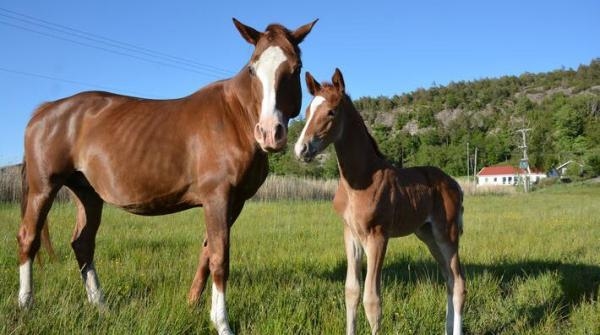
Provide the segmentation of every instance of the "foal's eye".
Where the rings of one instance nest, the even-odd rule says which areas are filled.
[[[253,67],[252,66],[248,66],[248,71],[251,76],[254,76],[255,75],[255,71]]]

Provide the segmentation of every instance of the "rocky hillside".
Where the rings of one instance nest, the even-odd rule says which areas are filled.
[[[522,136],[515,131],[524,128],[532,129],[527,133],[527,143],[531,166],[544,170],[570,159],[583,163],[590,174],[599,174],[600,162],[600,59],[595,59],[588,65],[583,65],[576,69],[564,69],[538,74],[526,73],[519,76],[510,76],[466,82],[453,82],[446,86],[437,86],[391,97],[363,97],[356,100],[356,104],[384,152],[390,160],[403,165],[438,165],[455,175],[465,175],[467,166],[467,142],[470,149],[471,171],[474,163],[474,149],[478,150],[478,167],[506,162],[516,164],[522,156]]]

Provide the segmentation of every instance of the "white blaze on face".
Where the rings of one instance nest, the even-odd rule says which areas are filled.
[[[276,117],[281,122],[282,115],[280,111],[276,110],[276,93],[275,82],[277,69],[287,59],[281,48],[276,46],[271,46],[264,51],[256,62],[255,61],[252,65],[257,76],[261,82],[263,94],[261,108],[260,121],[265,120],[271,117]]]
[[[297,157],[301,157],[300,156],[303,146],[305,139],[304,139],[306,131],[310,124],[316,111],[320,105],[326,101],[324,97],[320,96],[315,96],[311,102],[309,109],[310,114],[300,135],[294,147],[295,151]]]

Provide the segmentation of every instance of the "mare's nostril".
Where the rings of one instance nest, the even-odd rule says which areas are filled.
[[[276,128],[275,129],[275,133],[274,137],[275,141],[279,141],[283,138],[285,134],[285,130],[282,124],[277,124]]]

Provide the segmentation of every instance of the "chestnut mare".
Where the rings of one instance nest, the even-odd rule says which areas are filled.
[[[278,24],[270,24],[263,33],[232,19],[244,39],[255,47],[248,64],[233,78],[213,83],[184,98],[160,101],[123,96],[104,92],[85,92],[60,100],[44,104],[35,111],[25,131],[23,219],[18,235],[20,273],[19,306],[28,307],[32,302],[32,262],[40,246],[40,233],[57,192],[63,184],[73,193],[78,210],[77,219],[71,244],[81,271],[89,302],[102,306],[104,300],[93,261],[96,235],[104,202],[141,215],[159,215],[177,212],[194,207],[204,207],[206,236],[200,251],[199,263],[188,297],[189,303],[196,303],[204,290],[208,275],[212,275],[212,292],[211,319],[220,334],[230,334],[225,302],[225,294],[229,271],[230,229],[242,209],[245,201],[254,195],[267,176],[268,164],[266,152],[279,151],[286,146],[288,120],[298,115],[301,105],[301,65],[299,45],[311,30],[317,20],[291,31]]]
[[[400,169],[394,167],[383,158],[346,91],[341,71],[336,69],[331,83],[318,84],[307,71],[306,78],[308,90],[314,97],[306,112],[307,122],[295,146],[295,154],[307,162],[331,143],[335,146],[340,174],[339,186],[334,199],[334,208],[345,221],[344,239],[348,265],[345,287],[345,297],[347,316],[347,334],[355,334],[356,314],[360,292],[359,279],[363,249],[367,257],[367,270],[363,300],[364,307],[373,334],[378,333],[381,321],[381,270],[389,238],[409,235],[413,233],[426,244],[440,266],[447,281],[448,299],[446,321],[446,334],[462,334],[461,317],[465,295],[465,282],[458,256],[459,236],[462,232],[462,191],[456,181],[436,167],[419,167]]]

